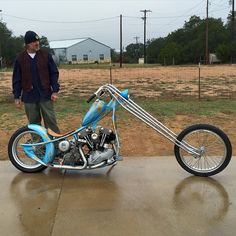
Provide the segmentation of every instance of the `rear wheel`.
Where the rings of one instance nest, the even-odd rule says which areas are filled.
[[[178,162],[185,170],[192,174],[200,176],[209,176],[214,175],[224,170],[229,163],[231,159],[232,153],[232,147],[229,139],[225,133],[219,129],[214,126],[206,124],[199,124],[188,127],[184,130],[178,135],[177,139],[182,142],[185,142],[197,149],[201,156],[196,156],[192,155],[181,148],[175,144],[174,151],[175,155]]]
[[[43,170],[47,167],[28,157],[21,146],[21,144],[26,144],[43,142],[43,141],[40,135],[36,132],[30,129],[26,126],[24,126],[16,131],[12,136],[8,144],[8,152],[9,158],[13,165],[18,169],[24,172],[32,173],[35,172],[39,172]],[[34,151],[38,158],[39,158],[43,159],[46,149],[45,145],[41,146],[34,147]]]

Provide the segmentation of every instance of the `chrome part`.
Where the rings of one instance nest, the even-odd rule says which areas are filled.
[[[92,148],[94,147],[93,143],[91,142],[89,137],[87,136],[84,137],[84,138],[89,146]]]
[[[180,151],[180,155],[182,160],[188,168],[193,169],[191,170],[204,173],[208,173],[213,171],[217,169],[224,163],[227,153],[227,148],[220,136],[219,136],[215,133],[208,130],[207,130],[201,129],[203,130],[198,130],[191,132],[187,135],[185,136],[184,141],[190,143],[194,143],[194,145],[199,146],[198,151],[199,149],[199,156],[197,157],[190,155],[183,150]]]
[[[88,162],[89,165],[93,165],[101,163],[103,161],[105,161],[112,157],[114,154],[114,153],[113,149],[105,149],[104,151],[94,150],[96,151],[91,151],[91,154],[89,155]]]
[[[17,137],[14,141],[12,147],[12,154],[14,158],[14,159],[17,163],[19,165],[25,168],[30,169],[38,168],[41,164],[46,165],[40,159],[35,156],[35,159],[29,158],[24,151],[21,145],[21,144],[26,143],[28,143],[33,146],[33,141],[34,143],[36,139],[38,143],[39,142],[42,142],[41,136],[35,131],[27,131],[23,132],[19,135]],[[42,158],[45,154],[46,150],[45,146],[39,145],[36,147],[38,148],[34,147],[34,151],[37,152],[37,155]]]
[[[106,161],[104,161],[98,164],[92,165],[87,168],[92,169],[103,167],[106,165]]]
[[[99,135],[96,133],[92,133],[91,138],[93,142],[98,142],[99,140]]]
[[[104,145],[105,140],[107,136],[104,132],[102,135],[102,136],[100,144],[100,147],[103,147]]]
[[[65,169],[80,170],[84,169],[86,168],[88,164],[87,159],[86,159],[82,150],[80,146],[79,148],[79,154],[80,154],[84,164],[82,166],[78,166],[64,165],[54,164],[48,165],[48,166],[56,168]]]
[[[63,152],[65,152],[69,150],[70,149],[70,145],[69,141],[65,140],[64,140],[62,141],[58,144],[58,146],[59,150]]]

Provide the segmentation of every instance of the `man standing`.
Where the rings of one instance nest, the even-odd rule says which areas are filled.
[[[39,36],[35,32],[31,31],[27,31],[24,36],[25,44],[25,50],[18,55],[15,61],[12,80],[13,92],[16,106],[20,106],[22,100],[24,103],[25,110],[29,123],[33,124],[37,124],[41,125],[42,117],[46,128],[49,128],[58,134],[60,132],[57,124],[53,106],[53,102],[58,99],[58,94],[60,86],[58,82],[59,74],[57,67],[51,55],[47,51],[40,49],[39,40]]]

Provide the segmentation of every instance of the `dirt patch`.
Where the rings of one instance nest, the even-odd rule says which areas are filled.
[[[140,121],[134,118],[118,123],[118,131],[120,135],[121,147],[121,154],[124,156],[157,156],[173,155],[173,143],[166,139],[155,131]],[[220,114],[213,118],[210,118],[185,115],[177,115],[171,118],[166,118],[163,122],[164,124],[178,134],[182,129],[192,124],[197,123],[209,123],[215,125],[219,127],[225,131],[229,137],[234,147],[236,144],[236,132],[235,123],[233,117],[229,114]],[[58,122],[62,132],[64,132],[76,129],[78,126],[78,121],[82,121],[80,116],[75,116],[73,117],[67,117],[62,121]],[[7,146],[9,139],[13,132],[11,131],[1,130],[0,147],[0,159],[7,159]],[[20,123],[25,124],[27,120],[22,120],[17,127],[20,127]],[[107,126],[107,122],[101,124],[106,127],[113,127],[111,126]]]
[[[199,70],[197,66],[173,66],[167,67],[158,66],[151,68],[130,68],[114,69],[110,70],[110,68],[104,69],[60,69],[60,80],[61,88],[60,95],[66,97],[75,96],[87,96],[92,93],[100,86],[111,82],[120,89],[129,88],[131,95],[139,97],[158,97],[172,99],[182,99],[186,97],[198,97],[199,93]],[[200,73],[200,89],[201,97],[234,98],[236,97],[236,65],[220,65],[216,66],[202,66]],[[11,80],[12,72],[0,72],[0,101],[11,98]]]

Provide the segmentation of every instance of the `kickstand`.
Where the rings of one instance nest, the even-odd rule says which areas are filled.
[[[117,162],[115,162],[108,170],[106,173],[106,174],[108,177],[114,167],[116,166]]]

